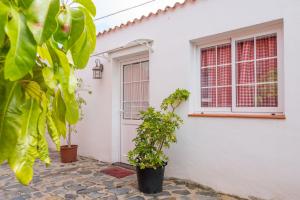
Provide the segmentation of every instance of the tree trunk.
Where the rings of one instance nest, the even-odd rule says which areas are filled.
[[[71,148],[71,125],[69,123],[68,127],[68,131],[67,142],[69,148]]]

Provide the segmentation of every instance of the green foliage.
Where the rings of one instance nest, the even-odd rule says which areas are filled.
[[[163,153],[163,148],[169,148],[171,144],[176,142],[177,140],[175,132],[180,126],[183,122],[181,118],[175,113],[176,108],[178,108],[180,104],[188,99],[190,92],[184,89],[178,89],[168,97],[164,99],[161,105],[162,111],[156,111],[153,107],[149,107],[145,112],[141,112],[141,119],[143,120],[142,124],[138,127],[137,132],[137,137],[133,141],[135,144],[135,148],[128,153],[130,163],[135,166],[138,166],[143,169],[146,168],[156,168],[164,165],[168,162],[168,157]]]
[[[86,65],[90,55],[94,50],[96,42],[96,31],[93,21],[96,11],[94,4],[90,1],[70,0],[69,4],[56,0],[0,0],[0,119],[0,164],[7,162],[16,175],[17,179],[23,184],[29,184],[33,175],[33,165],[36,159],[42,160],[46,165],[50,164],[46,134],[48,132],[59,151],[60,145],[60,137],[66,137],[66,124],[76,124],[80,117],[79,107],[76,94],[77,80],[74,74],[76,69],[83,69]]]
[[[49,0],[47,1],[33,1],[29,8],[28,9],[25,14],[27,18],[27,24],[35,39],[38,44],[42,44],[50,38],[52,34],[56,29],[57,27],[57,23],[54,16],[58,13],[59,9],[59,0]]]
[[[187,100],[190,94],[190,92],[186,90],[182,89],[183,90],[178,89],[173,93],[168,97],[169,98],[164,99],[161,105],[161,109],[164,110],[166,110],[171,107],[172,111],[173,112],[182,102]]]
[[[10,48],[5,61],[4,71],[5,79],[10,79],[8,80],[14,81],[19,79],[23,77],[27,74],[32,72],[33,66],[35,65],[36,51],[37,46],[32,34],[26,24],[26,20],[24,15],[14,9],[10,9],[10,13],[11,19],[7,21],[5,28],[8,37],[10,42]]]
[[[88,85],[84,85],[83,80],[84,79],[78,78],[77,81],[77,89],[75,93],[76,93],[76,100],[78,104],[80,117],[79,120],[82,120],[84,116],[83,107],[83,106],[87,105],[87,104],[86,100],[82,97],[81,92],[87,92],[87,94],[91,95],[92,93],[91,89],[90,91],[90,86]]]

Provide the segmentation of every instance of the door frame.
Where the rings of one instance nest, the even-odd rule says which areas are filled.
[[[120,105],[119,110],[120,111],[119,118],[119,141],[118,156],[119,154],[118,162],[121,162],[122,160],[122,136],[123,110],[123,94],[123,71],[124,65],[132,64],[138,62],[143,62],[148,61],[149,63],[149,75],[150,73],[150,62],[149,55],[147,54],[142,54],[144,55],[135,56],[129,57],[131,58],[124,59],[119,62],[119,72],[120,76],[119,81],[119,105]],[[126,124],[138,125],[141,121],[142,120],[126,120]],[[149,78],[149,88],[150,86],[150,76]],[[148,96],[149,94],[149,100],[150,98],[150,88]]]

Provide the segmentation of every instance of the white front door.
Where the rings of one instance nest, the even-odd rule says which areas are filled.
[[[134,148],[134,144],[132,141],[136,135],[136,130],[138,126],[141,122],[139,112],[147,109],[149,105],[149,63],[148,59],[142,59],[127,63],[122,64],[121,92],[121,108],[122,112],[121,117],[121,134],[120,141],[121,139],[120,150],[120,162],[128,163],[128,159],[127,156],[128,152]]]

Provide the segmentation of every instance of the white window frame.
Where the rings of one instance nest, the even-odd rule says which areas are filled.
[[[283,72],[283,32],[281,28],[274,28],[267,31],[261,32],[257,31],[254,33],[248,34],[246,33],[240,34],[229,39],[221,40],[217,42],[210,43],[206,43],[206,45],[197,45],[195,49],[196,61],[195,60],[196,71],[194,68],[194,71],[197,76],[194,80],[197,82],[196,87],[193,88],[197,91],[195,97],[194,109],[194,113],[225,113],[258,114],[280,114],[284,112],[284,98],[284,94],[283,87],[284,89]],[[236,98],[237,97],[236,90],[236,79],[237,75],[236,64],[236,42],[243,40],[265,36],[275,34],[276,34],[277,38],[277,79],[278,107],[237,107],[236,104],[237,103]],[[231,57],[232,87],[232,107],[201,107],[201,49],[212,47],[225,44],[229,44],[227,43],[231,43],[231,50],[232,52]],[[255,58],[255,68],[256,66],[256,56]],[[256,46],[255,49],[256,52]]]
[[[198,81],[199,89],[199,95],[197,95],[199,99],[197,101],[197,107],[199,107],[201,108],[201,112],[229,112],[231,111],[231,107],[201,107],[201,53],[201,49],[204,49],[212,47],[218,48],[216,47],[222,45],[227,44],[231,44],[231,40],[223,40],[221,41],[220,41],[206,45],[199,46],[197,49],[197,55],[199,55],[200,57],[200,59],[196,59],[198,60],[198,70],[197,74],[199,75]],[[217,63],[216,62],[216,67],[218,67]],[[217,80],[217,75],[216,77],[216,82]],[[217,50],[216,49],[216,54],[217,54]],[[217,96],[216,97],[216,102],[217,100]],[[216,55],[216,60],[217,58],[217,56]],[[222,87],[224,87],[223,85]],[[217,95],[217,93],[215,94]],[[217,74],[217,71],[216,72]],[[232,88],[232,85],[231,86]],[[216,87],[217,89],[217,86]]]

